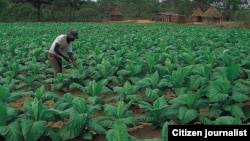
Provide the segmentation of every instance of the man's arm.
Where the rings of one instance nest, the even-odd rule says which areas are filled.
[[[75,59],[73,57],[73,53],[72,52],[68,52],[68,55],[71,61],[75,61]]]
[[[70,59],[70,61],[76,68],[77,66],[76,62],[73,56],[73,53],[72,52],[68,52],[68,55]]]
[[[57,43],[56,42],[54,50],[59,56],[63,58],[67,61],[69,61],[69,58],[63,55],[59,50],[60,45]]]

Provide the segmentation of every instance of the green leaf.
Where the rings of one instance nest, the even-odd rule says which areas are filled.
[[[210,118],[215,117],[216,117],[220,116],[223,111],[218,107],[216,106],[212,106],[209,110],[209,116]]]
[[[44,133],[47,125],[47,122],[45,121],[35,121],[27,119],[23,119],[21,122],[22,127],[22,131],[24,138],[25,141],[35,141],[39,139]]]
[[[75,97],[73,101],[72,102],[74,107],[74,111],[75,110],[79,113],[86,113],[87,109],[88,108],[86,104],[86,100],[84,98],[80,97]]]
[[[202,124],[207,125],[211,125],[212,124],[212,120],[209,118],[205,116],[199,116],[199,120]]]
[[[7,107],[6,103],[5,103],[0,100],[0,126],[4,126],[6,124],[7,114]]]
[[[237,102],[245,102],[250,100],[250,99],[248,95],[237,92],[233,92],[233,93],[231,98]]]
[[[165,65],[168,73],[169,75],[172,74],[173,70],[173,65],[170,59],[168,57],[165,61]]]
[[[129,141],[129,136],[126,125],[119,121],[114,121],[113,126],[112,124],[112,129],[109,130],[106,137],[107,141]]]
[[[159,76],[160,78],[158,71],[155,71],[150,77],[151,82],[151,86],[154,88],[156,88],[160,80]]]
[[[238,78],[240,70],[240,66],[238,64],[232,63],[227,69],[227,76],[230,81],[233,81]]]
[[[72,128],[68,125],[70,124],[63,124],[65,125],[61,128],[57,129],[58,128],[52,129],[56,134],[57,136],[58,134],[60,138],[61,136],[61,140],[66,141],[64,140],[68,140],[78,137],[82,132],[83,131],[78,128]]]
[[[38,100],[40,100],[45,90],[45,86],[43,85],[41,86],[35,91],[35,95]]]
[[[172,72],[171,81],[174,85],[176,87],[182,87],[184,84],[186,78],[192,71],[194,67],[193,65],[189,65],[191,66],[182,67],[184,68],[179,68],[179,69]]]
[[[88,117],[87,113],[81,113],[81,114],[76,111],[71,111],[70,116],[69,127],[72,129],[77,128],[79,130],[84,128],[84,126],[83,126],[87,120],[87,115]]]
[[[5,123],[9,123],[14,121],[18,115],[19,113],[20,115],[20,110],[16,108],[9,106],[8,105],[6,109],[7,111],[6,117],[7,116],[5,120]],[[0,117],[1,115],[1,114],[5,113],[4,112],[0,110]],[[2,119],[4,119],[3,117]]]
[[[129,108],[133,102],[133,100],[129,100],[131,101],[127,104],[123,104],[125,103],[121,100],[119,101],[117,106],[114,106],[106,104],[104,107],[104,113],[108,115],[110,115],[116,118],[117,119],[125,118],[131,116],[132,116],[131,111],[130,112]]]
[[[24,140],[21,132],[21,127],[18,121],[13,121],[15,122],[11,122],[8,126],[0,126],[0,135],[2,135],[5,139],[5,141],[22,141]]]
[[[97,118],[90,118],[87,123],[87,125],[88,129],[95,132],[99,134],[105,134],[106,133],[106,129],[104,127],[101,123],[101,121],[105,118],[99,117],[95,117]]]
[[[148,102],[144,101],[139,101],[139,102],[138,106],[142,109],[144,109],[148,111],[149,109],[149,111],[153,110],[153,106]]]
[[[27,78],[27,85],[30,86],[34,83],[34,80],[35,82],[38,78],[38,75],[37,74],[33,74]]]
[[[190,86],[189,87],[193,90],[197,89],[201,86],[202,86],[207,82],[207,78],[199,76],[200,75],[194,75],[190,76],[190,84],[189,82]]]
[[[214,122],[213,120],[213,124],[216,125],[241,125],[242,124],[241,119],[232,117],[233,116],[224,116],[217,118]]]
[[[239,107],[241,106],[237,104],[233,104],[231,107],[231,114],[235,117],[245,118],[244,112],[243,111],[241,107]]]
[[[159,89],[155,89],[147,88],[146,87],[145,94],[148,100],[150,100],[152,102],[159,98],[160,94],[160,90]]]
[[[173,87],[173,84],[167,79],[161,79],[157,86],[160,88],[171,87]]]
[[[103,88],[105,88],[107,83],[108,83],[108,80],[107,79],[103,79],[97,82],[94,80],[90,81],[85,88],[85,89],[88,94],[88,95],[93,96],[100,96],[100,94],[102,94],[108,90]]]
[[[151,85],[151,81],[150,78],[146,77],[142,79],[137,82],[136,83],[137,86],[140,87],[146,87]]]
[[[171,102],[171,104],[180,106],[181,105],[187,105],[187,94],[182,94],[184,95],[181,95],[169,101],[170,104]]]
[[[127,70],[120,70],[116,73],[119,75],[125,76],[130,74],[131,71]]]
[[[167,103],[164,97],[162,97],[164,96],[160,97],[155,101],[153,103],[153,108],[156,109],[161,109],[166,107],[167,105]]]
[[[179,112],[178,114],[178,118],[183,122],[181,123],[186,124],[190,122],[196,118],[198,117],[198,115],[197,111],[193,109],[189,109],[186,107],[180,107],[178,111]]]
[[[87,140],[93,140],[93,134],[90,132],[84,132],[81,136],[82,139]]]
[[[209,90],[207,90],[211,92],[211,93],[215,92],[223,94],[228,94],[230,90],[231,86],[232,87],[230,83],[230,81],[228,81],[225,77],[221,76],[222,77],[214,81],[211,81],[209,84]]]
[[[65,94],[64,94],[63,98],[67,103],[71,103],[73,100],[74,99],[72,94],[71,93],[67,93]]]
[[[34,115],[35,120],[39,120],[40,119],[40,115],[43,108],[41,101],[40,101],[36,98],[35,98],[32,103],[31,107]]]
[[[4,88],[5,87],[0,87],[0,100],[4,102],[8,97],[9,96],[9,92],[8,89]]]
[[[163,141],[168,141],[168,122],[165,122],[162,129],[162,135]]]

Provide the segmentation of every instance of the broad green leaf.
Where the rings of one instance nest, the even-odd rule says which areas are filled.
[[[116,73],[119,75],[125,76],[130,74],[132,72],[128,70],[120,70]]]
[[[0,135],[4,137],[5,141],[24,141],[21,130],[21,126],[20,126],[19,122],[15,121],[13,122],[12,122],[7,126],[0,126]]]
[[[7,88],[1,87],[0,88],[0,101],[3,101],[4,102],[7,98],[9,96],[9,92]]]
[[[39,139],[44,133],[47,127],[45,126],[47,126],[47,122],[45,121],[34,121],[27,119],[23,119],[21,122],[23,137],[24,135],[24,140],[27,141],[35,141]]]
[[[40,119],[40,115],[42,110],[43,109],[42,104],[37,98],[35,98],[32,103],[31,107],[34,115],[34,117],[36,121]]]
[[[231,98],[237,102],[245,102],[250,100],[250,97],[248,95],[236,92],[233,92],[232,97]]]
[[[199,120],[202,124],[207,125],[211,125],[213,121],[209,118],[205,116],[199,116]]]
[[[72,102],[74,107],[74,111],[75,110],[79,113],[85,113],[87,111],[87,107],[85,99],[80,97],[75,97],[73,101]]]
[[[152,102],[156,100],[158,97],[159,99],[160,94],[160,90],[159,89],[155,89],[147,88],[146,87],[145,94],[148,100],[152,101]]]
[[[40,100],[42,96],[43,95],[45,90],[45,86],[43,85],[41,86],[35,91],[35,95],[38,100]]]
[[[105,128],[101,123],[102,119],[103,120],[105,119],[101,117],[97,117],[95,118],[91,118],[87,121],[86,125],[87,124],[88,129],[95,132],[99,134],[105,134],[106,133],[106,129]]]
[[[3,102],[0,100],[0,126],[2,126],[6,125],[7,115],[7,104]]]
[[[107,141],[129,141],[129,136],[126,125],[121,122],[117,121],[114,121],[113,126],[112,124],[112,129],[109,130],[106,137]]]
[[[158,72],[156,71],[150,76],[151,84],[152,88],[156,88],[160,80],[160,78],[158,77],[160,77]]]
[[[58,134],[61,139],[61,140],[65,140],[63,141],[73,139],[79,136],[82,132],[83,131],[78,128],[72,128],[68,125],[70,124],[63,124],[65,125],[61,128],[57,129],[58,128],[52,129],[56,134],[57,136]]]
[[[193,109],[189,109],[186,107],[180,107],[178,111],[178,118],[181,120],[182,124],[186,124],[192,121],[196,118],[198,117],[198,115],[197,111]]]
[[[88,115],[86,114],[88,113],[79,113],[76,111],[71,111],[70,116],[69,127],[72,129],[77,128],[79,130],[83,129],[85,127],[83,126],[87,120]]]
[[[239,118],[235,118],[231,116],[222,116],[220,117],[219,117],[214,121],[213,122],[214,125],[241,125],[242,123],[242,122]]]
[[[162,135],[163,141],[168,141],[168,124],[169,123],[165,122],[162,129]]]
[[[243,111],[241,107],[239,107],[241,106],[237,104],[233,104],[231,107],[231,114],[235,117],[245,118],[244,112]]]
[[[217,106],[212,106],[209,110],[209,117],[211,118],[220,116],[223,111]]]
[[[240,70],[240,66],[238,64],[232,63],[227,69],[227,76],[230,81],[233,81],[238,78]]]
[[[84,132],[81,136],[82,139],[87,140],[93,140],[93,136],[95,136],[90,132]]]
[[[197,89],[202,86],[204,86],[207,81],[207,78],[199,76],[200,75],[194,75],[190,76],[190,86],[189,87],[193,90]]]

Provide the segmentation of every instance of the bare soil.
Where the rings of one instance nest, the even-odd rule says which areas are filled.
[[[210,26],[222,27],[227,28],[249,28],[249,25],[247,25],[243,22],[239,22],[227,21],[221,21],[220,23],[208,24],[207,24],[203,22],[197,22],[187,21],[186,24],[191,25],[195,25]],[[107,21],[102,23],[139,23],[143,24],[154,23],[165,23],[163,22],[158,22],[150,20],[125,20],[121,21]],[[169,22],[164,22],[167,23]]]

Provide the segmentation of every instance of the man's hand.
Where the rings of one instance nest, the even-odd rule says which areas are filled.
[[[78,67],[76,63],[76,61],[72,61],[70,58],[69,61],[73,66]]]

